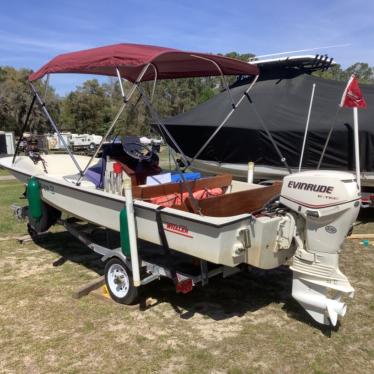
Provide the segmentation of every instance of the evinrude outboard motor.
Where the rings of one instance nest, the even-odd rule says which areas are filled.
[[[293,272],[293,280],[292,295],[314,319],[320,323],[336,325],[338,316],[344,316],[346,309],[346,304],[341,301],[341,294],[347,294],[353,298],[354,290],[347,278],[339,269],[339,256],[340,248],[358,215],[360,204],[360,193],[354,176],[350,173],[331,171],[308,171],[290,175],[284,178],[280,201],[284,205],[291,209],[296,222],[296,227],[294,237],[297,248],[294,255],[291,268]],[[334,292],[333,298],[328,297]]]

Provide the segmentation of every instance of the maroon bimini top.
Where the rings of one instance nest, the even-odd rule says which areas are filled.
[[[122,77],[134,83],[143,69],[150,62],[157,71],[157,79],[167,79],[193,77],[212,76],[220,75],[220,71],[212,61],[218,65],[224,75],[259,75],[259,70],[256,66],[246,62],[218,55],[196,52],[188,52],[175,49],[154,46],[134,44],[117,44],[101,47],[59,55],[28,77],[30,82],[41,78],[50,73],[75,73],[117,76],[116,67],[120,72]],[[141,80],[145,81],[155,79],[155,70],[150,67]]]

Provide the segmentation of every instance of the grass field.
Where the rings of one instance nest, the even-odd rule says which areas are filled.
[[[0,168],[0,176],[9,175],[8,171],[4,169]]]
[[[287,267],[269,271],[253,271],[242,273],[227,279],[215,278],[204,288],[198,288],[188,295],[175,294],[173,287],[168,281],[155,282],[144,288],[141,305],[129,307],[102,300],[90,295],[77,300],[71,297],[73,291],[103,272],[101,261],[67,233],[60,230],[35,243],[20,244],[15,240],[0,241],[0,373],[7,373],[205,373],[370,373],[374,372],[374,265],[374,246],[364,248],[358,240],[346,240],[341,257],[341,269],[348,277],[356,290],[355,298],[348,301],[348,313],[336,330],[319,326],[313,322],[290,296],[291,274]],[[9,205],[14,202],[26,202],[18,199],[24,187],[16,181],[1,181],[0,186],[0,237],[26,234],[26,223],[17,223],[11,216]],[[374,224],[371,219],[371,212],[366,211],[361,224],[356,226],[355,232],[374,232]]]

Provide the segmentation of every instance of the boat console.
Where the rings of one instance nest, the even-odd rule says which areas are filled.
[[[97,164],[89,168],[86,173],[85,176],[95,184],[97,188],[105,189],[105,183],[106,173],[108,178],[111,171],[107,166],[109,166],[115,163],[119,163],[123,171],[130,176],[133,185],[144,184],[148,175],[149,176],[158,174],[162,171],[159,166],[159,158],[154,147],[153,146],[149,147],[141,143],[138,137],[126,137],[123,143],[112,143],[104,144],[102,148],[101,158]],[[110,161],[111,164],[107,165]]]

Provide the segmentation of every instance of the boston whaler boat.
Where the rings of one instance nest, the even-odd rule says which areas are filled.
[[[133,94],[138,91],[163,136],[176,148],[185,162],[185,156],[155,110],[141,82],[188,77],[221,76],[232,104],[222,123],[229,120],[241,106],[248,105],[248,95],[259,77],[259,68],[248,63],[212,54],[186,52],[174,49],[132,44],[118,44],[58,56],[29,77],[33,98],[24,125],[25,129],[34,106],[37,102],[64,145],[63,139],[42,98],[36,90],[34,82],[51,73],[77,73],[117,76],[124,101],[93,157],[74,155],[65,143],[68,154],[42,155],[32,148],[27,155],[2,158],[0,164],[27,185],[29,229],[31,233],[44,231],[57,222],[61,223],[91,249],[102,255],[106,262],[105,273],[106,283],[113,300],[127,304],[134,302],[138,293],[138,288],[162,276],[172,278],[179,292],[189,292],[196,283],[207,284],[208,278],[221,273],[226,276],[242,269],[246,264],[264,269],[276,268],[292,259],[293,283],[292,295],[318,323],[336,325],[338,317],[346,313],[346,304],[340,299],[343,294],[353,295],[354,290],[345,275],[340,272],[338,264],[340,248],[358,214],[360,195],[354,175],[345,172],[313,171],[292,174],[269,186],[258,185],[234,180],[228,174],[205,178],[181,172],[176,160],[177,175],[160,174],[157,156],[150,147],[135,142],[104,144]],[[80,232],[69,220],[60,220],[62,210],[71,216],[121,233],[121,247],[110,249],[94,243]],[[234,99],[226,83],[225,75],[245,75],[251,77],[251,82],[242,94]],[[158,251],[138,248],[138,238],[160,246]],[[180,266],[187,261],[195,266],[198,271],[188,271]],[[123,78],[132,83],[130,90],[125,94]],[[96,157],[102,150],[102,158]]]

